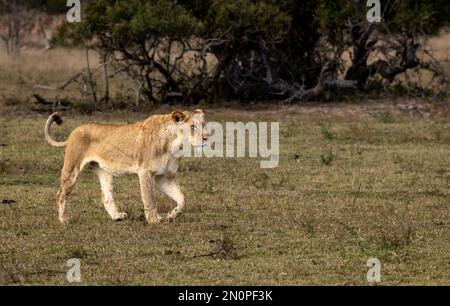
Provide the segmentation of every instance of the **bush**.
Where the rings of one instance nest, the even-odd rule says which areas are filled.
[[[139,0],[121,1],[101,0],[89,2],[85,8],[84,18],[79,25],[61,26],[57,40],[77,44],[89,44],[105,55],[114,56],[114,65],[124,69],[128,75],[142,85],[142,92],[152,101],[164,100],[168,94],[175,93],[187,100],[211,97],[258,99],[270,98],[294,100],[313,100],[327,92],[339,89],[365,90],[369,79],[375,75],[387,83],[392,83],[397,75],[424,64],[415,56],[420,44],[418,39],[419,35],[435,33],[450,21],[450,6],[446,0],[433,1],[397,0],[382,3],[383,21],[381,25],[367,22],[366,15],[368,8],[364,0],[353,1],[311,0],[302,1],[290,0],[275,1],[237,0],[212,1],[208,0],[184,1],[154,0]],[[187,73],[179,69],[184,53],[195,51],[200,68],[198,73]],[[338,71],[343,70],[342,55],[345,50],[352,50],[351,66],[345,73],[344,79],[337,79]],[[209,51],[218,58],[218,63],[212,71],[206,71],[205,55]],[[368,64],[367,59],[374,52],[389,53],[393,56]],[[175,45],[180,55],[170,57]]]

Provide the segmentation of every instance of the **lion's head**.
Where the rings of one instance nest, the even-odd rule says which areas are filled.
[[[172,144],[172,148],[179,148],[182,144],[183,146],[190,145],[194,147],[199,147],[206,146],[209,136],[205,128],[205,115],[203,110],[199,109],[192,112],[188,111],[173,111],[170,115],[173,122],[171,126],[171,132],[175,137],[175,138]]]

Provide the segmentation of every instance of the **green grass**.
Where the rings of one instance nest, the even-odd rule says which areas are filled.
[[[47,145],[42,134],[45,116],[35,114],[25,117],[2,115],[0,122],[0,284],[65,284],[66,261],[73,257],[81,259],[82,284],[186,284],[231,285],[366,284],[367,260],[372,257],[380,258],[382,265],[382,284],[450,284],[450,124],[448,119],[413,119],[383,112],[350,120],[341,116],[309,114],[305,116],[301,111],[280,115],[269,112],[210,111],[209,120],[280,120],[281,157],[277,169],[259,169],[259,160],[246,158],[184,159],[178,175],[179,181],[188,198],[187,212],[172,224],[149,225],[145,222],[136,176],[117,178],[116,198],[121,208],[129,214],[129,218],[121,222],[111,222],[101,203],[100,188],[96,177],[88,171],[82,175],[71,198],[71,221],[66,227],[58,224],[55,200],[64,151]],[[66,115],[64,126],[53,131],[62,140],[72,128],[86,122],[123,122],[139,120],[145,116],[131,113],[118,113],[111,116],[99,114],[92,116]],[[173,204],[158,191],[157,200],[161,213],[169,212]]]

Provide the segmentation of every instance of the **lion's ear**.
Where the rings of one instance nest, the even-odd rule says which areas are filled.
[[[186,115],[180,111],[173,111],[171,114],[172,119],[176,122],[178,122],[185,121],[186,119]]]
[[[204,114],[204,111],[201,109],[197,109],[193,112],[195,113]]]

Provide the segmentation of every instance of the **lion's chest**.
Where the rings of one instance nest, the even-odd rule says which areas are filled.
[[[153,166],[151,170],[157,174],[157,175],[161,175],[174,174],[176,173],[178,169],[179,163],[178,159],[174,159],[173,157],[169,156],[164,156],[157,162],[152,165]]]

